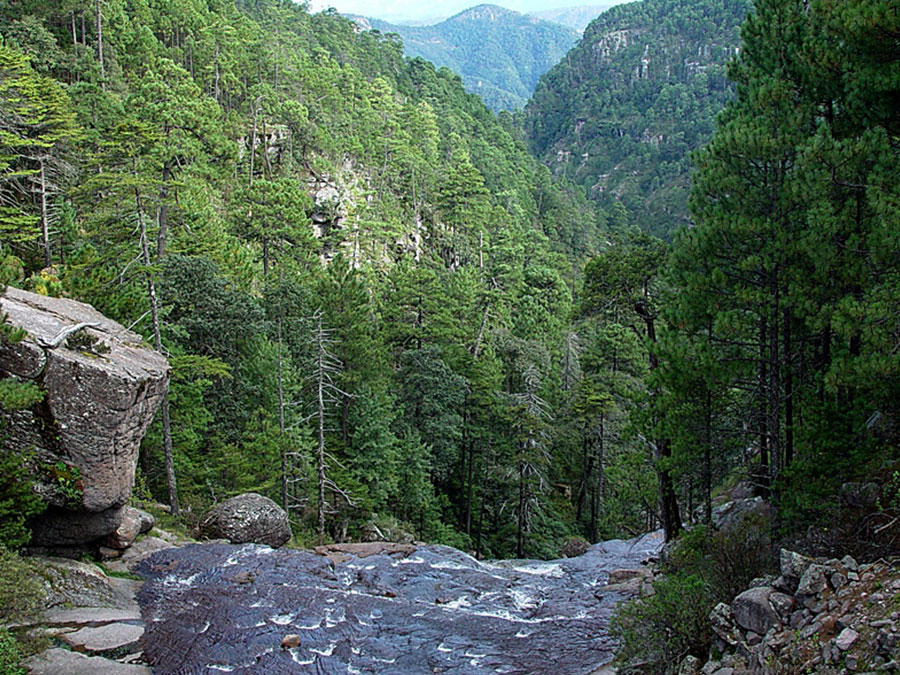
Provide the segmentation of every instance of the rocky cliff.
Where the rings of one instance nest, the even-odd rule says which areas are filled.
[[[70,545],[92,541],[115,531],[122,519],[122,509],[131,495],[139,447],[167,387],[169,367],[166,359],[143,343],[140,336],[107,318],[87,304],[68,299],[46,297],[9,287],[0,302],[10,324],[25,330],[28,335],[22,342],[0,344],[0,376],[35,381],[44,393],[43,400],[31,408],[11,415],[11,429],[5,440],[12,448],[35,447],[38,453],[33,475],[39,493],[51,506],[33,525],[33,545]]]

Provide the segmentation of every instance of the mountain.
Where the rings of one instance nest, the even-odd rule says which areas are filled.
[[[582,33],[589,24],[593,20],[600,14],[614,5],[605,3],[604,5],[577,6],[530,12],[528,15],[567,27],[578,32]]]
[[[749,0],[646,0],[613,7],[590,23],[579,43],[560,63],[543,76],[525,110],[525,127],[532,149],[556,174],[564,175],[587,188],[589,195],[608,210],[624,207],[629,221],[665,238],[678,225],[688,222],[687,193],[689,184],[690,152],[700,147],[712,134],[715,115],[732,95],[732,88],[725,76],[726,65],[739,50],[739,26],[751,8]]]
[[[395,33],[402,38],[405,54],[424,58],[439,67],[446,67],[460,75],[467,91],[480,95],[487,105],[495,111],[521,108],[526,103],[540,76],[560,60],[577,40],[578,36],[574,30],[497,6],[485,4],[468,9],[446,20],[431,26],[396,25],[377,19],[353,17],[359,26],[386,34]]]

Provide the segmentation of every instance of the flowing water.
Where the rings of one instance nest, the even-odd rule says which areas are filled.
[[[636,567],[659,552],[663,539],[660,532],[630,540],[601,542],[579,557],[549,561],[478,561],[456,549],[440,546],[421,546],[409,551],[350,558],[341,563],[310,552],[251,545],[201,544],[158,552],[142,563],[139,573],[147,579],[139,598],[147,624],[145,653],[157,673],[180,675],[229,673],[271,675],[294,673],[474,674],[488,673],[565,675],[590,673],[611,659],[613,647],[607,633],[610,614],[628,592],[606,586],[610,570]],[[298,633],[300,646],[282,649],[283,636]]]

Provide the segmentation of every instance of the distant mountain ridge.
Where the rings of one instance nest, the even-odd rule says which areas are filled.
[[[482,4],[463,11],[450,18],[431,26],[413,26],[392,24],[382,20],[356,16],[350,16],[362,29],[398,34],[403,41],[405,54],[412,57],[422,57],[440,67],[446,67],[460,75],[467,90],[479,94],[488,106],[496,111],[520,108],[527,102],[541,75],[561,60],[578,39],[578,33],[571,29],[536,17],[525,15],[496,5]]]
[[[613,2],[608,4],[576,6],[529,12],[528,16],[532,16],[573,29],[580,33],[600,14],[613,6]]]
[[[691,152],[707,141],[714,127],[714,118],[732,95],[732,88],[725,76],[725,66],[739,50],[739,26],[752,8],[750,0],[644,0],[611,7],[588,26],[581,41],[560,63],[543,76],[525,110],[525,128],[532,150],[554,171],[586,187],[590,196],[606,209],[659,236],[667,237],[676,227],[689,222],[687,204]]]

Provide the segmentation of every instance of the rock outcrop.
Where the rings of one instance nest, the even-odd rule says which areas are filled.
[[[836,675],[855,672],[900,672],[900,570],[894,565],[883,561],[861,566],[849,555],[841,559],[815,559],[782,549],[780,557],[780,575],[761,579],[750,589],[739,594],[730,605],[720,602],[711,613],[710,620],[716,638],[711,652],[718,656],[703,665],[692,658],[683,662],[679,671],[685,675],[752,675],[774,673],[817,673],[821,675]]]
[[[204,517],[200,526],[201,536],[211,539],[225,539],[234,544],[256,543],[278,548],[287,542],[291,536],[290,524],[286,512],[270,499],[255,493],[246,493],[229,499],[211,509]]]
[[[140,443],[167,388],[169,367],[166,359],[143,343],[140,336],[107,318],[87,304],[68,299],[47,297],[8,287],[0,302],[10,324],[23,329],[29,335],[19,343],[0,343],[0,376],[34,381],[44,393],[44,399],[33,407],[11,415],[11,430],[6,441],[14,448],[34,446],[38,452],[34,473],[37,491],[52,507],[33,524],[33,544],[40,546],[71,545],[91,541],[116,531],[122,520],[122,509],[131,495]]]

